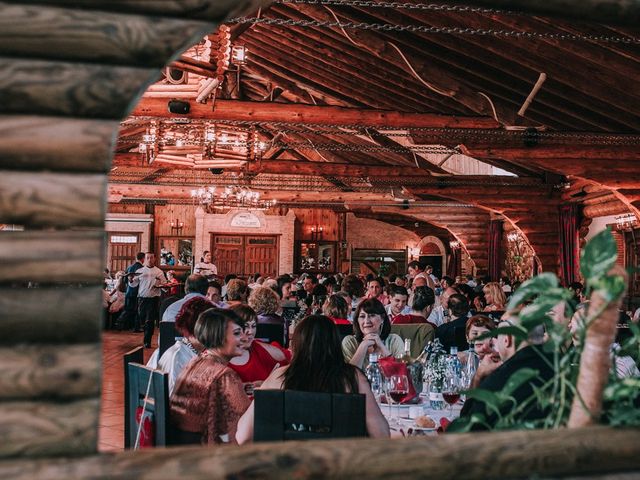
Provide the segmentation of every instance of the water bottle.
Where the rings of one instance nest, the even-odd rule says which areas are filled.
[[[453,375],[460,378],[462,371],[462,365],[458,357],[458,350],[457,346],[451,346],[450,349],[450,354],[447,363],[447,367],[449,371],[449,374]]]
[[[383,377],[382,372],[378,363],[378,355],[375,353],[370,353],[369,356],[369,364],[366,369],[365,373],[368,380],[370,384],[372,392],[377,399],[383,392]]]
[[[429,396],[430,408],[433,410],[441,410],[445,408],[445,403],[443,398],[442,391],[441,387],[438,382],[431,382],[429,388]]]

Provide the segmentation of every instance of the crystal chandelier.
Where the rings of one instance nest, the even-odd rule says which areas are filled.
[[[621,215],[615,217],[616,223],[616,229],[620,231],[634,229],[637,223],[637,219],[635,215],[631,213],[627,214]]]
[[[270,208],[276,205],[276,200],[265,200],[260,198],[260,193],[243,186],[228,186],[216,194],[216,186],[209,186],[191,190],[191,197],[198,202],[209,211],[213,209],[236,208],[263,210]]]

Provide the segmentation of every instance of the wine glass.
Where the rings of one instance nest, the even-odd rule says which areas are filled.
[[[409,390],[409,384],[408,379],[406,375],[392,375],[390,378],[390,388],[389,395],[391,399],[397,406],[397,413],[398,419],[400,416],[400,409],[399,405],[401,400],[408,394]]]
[[[460,399],[461,391],[461,385],[460,378],[456,374],[452,373],[445,377],[443,384],[443,388],[442,393],[444,401],[449,405],[449,419],[452,419],[453,415],[453,405]]]

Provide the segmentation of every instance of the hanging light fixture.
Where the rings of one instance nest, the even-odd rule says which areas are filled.
[[[460,249],[461,245],[459,241],[457,240],[451,240],[449,243],[449,245],[452,250],[456,250]]]
[[[245,65],[247,62],[247,55],[248,49],[243,45],[233,45],[231,55],[231,63],[237,66]]]
[[[238,208],[263,210],[271,208],[276,205],[277,200],[265,200],[260,198],[260,193],[243,186],[228,186],[217,193],[214,185],[209,187],[202,187],[191,191],[191,197],[208,210],[219,208]]]
[[[629,214],[620,215],[615,217],[616,224],[615,226],[617,230],[622,231],[634,229],[637,224],[637,219],[634,213],[627,213]]]

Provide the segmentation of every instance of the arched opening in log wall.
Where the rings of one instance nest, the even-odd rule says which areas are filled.
[[[505,432],[488,436],[463,436],[388,442],[360,440],[335,442],[330,448],[320,443],[260,445],[238,449],[172,449],[111,455],[96,455],[100,394],[101,282],[105,248],[104,229],[107,181],[114,136],[133,101],[173,55],[230,16],[251,12],[262,2],[215,1],[172,1],[98,0],[33,2],[25,0],[1,5],[2,39],[0,43],[0,131],[0,223],[24,226],[24,231],[0,231],[0,432],[0,478],[129,478],[142,475],[220,478],[245,475],[358,477],[427,475],[437,479],[464,475],[470,478],[520,477],[525,472],[549,477],[638,469],[638,431],[599,429],[547,432]],[[575,171],[571,174],[601,182],[638,213],[637,187],[602,170]],[[518,225],[527,225],[526,210],[514,208],[511,216]],[[594,11],[590,3],[579,10],[593,19]],[[553,12],[556,2],[538,8]],[[450,462],[450,458],[464,458],[466,462]],[[631,174],[636,165],[627,160]],[[364,467],[377,458],[375,467]],[[533,161],[543,165],[544,157]]]

